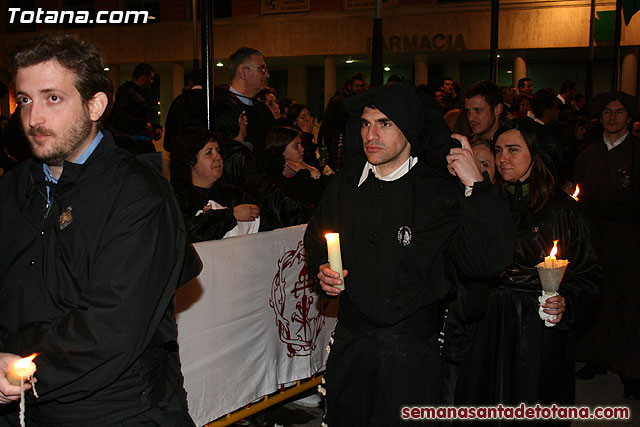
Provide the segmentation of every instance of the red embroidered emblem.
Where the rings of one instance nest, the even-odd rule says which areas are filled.
[[[278,270],[273,280],[269,304],[274,310],[280,339],[287,347],[289,359],[295,356],[309,356],[312,350],[316,348],[316,341],[325,323],[324,311],[328,303],[319,297],[314,289],[316,280],[309,277],[306,264],[307,258],[301,240],[295,250],[287,251],[278,261]],[[293,279],[295,283],[289,283]],[[295,300],[295,307],[292,306]]]

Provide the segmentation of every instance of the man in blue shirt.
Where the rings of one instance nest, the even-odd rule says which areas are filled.
[[[74,35],[48,34],[24,42],[11,53],[10,62],[23,129],[34,156],[8,172],[0,182],[0,303],[0,426],[18,426],[17,405],[20,389],[8,383],[5,375],[12,361],[36,352],[39,400],[28,394],[26,400],[26,424],[78,426],[133,426],[154,421],[156,425],[193,426],[187,410],[177,355],[176,328],[173,318],[173,291],[199,272],[200,265],[186,243],[186,234],[171,189],[163,177],[116,146],[112,134],[98,128],[110,100],[110,84],[99,48]]]

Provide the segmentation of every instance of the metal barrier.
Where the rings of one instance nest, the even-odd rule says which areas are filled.
[[[320,384],[324,375],[317,375],[305,381],[298,380],[295,385],[289,388],[285,389],[283,383],[281,391],[270,395],[264,396],[262,400],[252,404],[248,404],[246,407],[230,413],[223,417],[206,425],[205,427],[222,427],[230,425],[243,419],[284,401],[296,395],[304,392]]]

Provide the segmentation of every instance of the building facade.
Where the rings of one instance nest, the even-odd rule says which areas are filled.
[[[272,76],[271,83],[281,95],[288,95],[310,106],[314,115],[321,115],[327,101],[354,71],[370,72],[370,55],[375,1],[355,0],[216,0],[213,32],[215,84],[228,83],[227,57],[240,46],[250,46],[263,51]],[[131,78],[131,71],[137,63],[146,62],[155,67],[159,82],[155,89],[163,119],[173,98],[179,94],[185,84],[184,76],[192,67],[194,56],[200,49],[200,23],[196,11],[195,30],[191,1],[147,0],[38,0],[24,1],[0,0],[3,17],[0,32],[0,80],[8,81],[4,53],[16,42],[33,32],[48,31],[74,31],[94,41],[104,49],[115,86]],[[396,74],[413,80],[418,84],[439,85],[440,78],[447,76],[461,83],[463,91],[476,81],[489,77],[490,19],[490,2],[455,0],[386,0],[382,11],[385,76]],[[519,78],[526,76],[532,79],[535,89],[546,87],[558,89],[563,80],[575,80],[584,93],[589,38],[590,1],[585,0],[502,0],[500,4],[498,85],[515,85]],[[613,29],[615,1],[597,0],[594,93],[611,89],[613,70]],[[637,66],[640,41],[640,17],[634,16],[622,29],[622,56],[621,89],[636,96],[638,79]],[[89,20],[96,20],[100,11],[116,21],[127,12],[146,11],[152,19],[137,24],[88,22],[72,25],[53,16],[53,11],[75,12],[88,11]],[[14,108],[9,96],[0,101],[0,111],[3,115]]]

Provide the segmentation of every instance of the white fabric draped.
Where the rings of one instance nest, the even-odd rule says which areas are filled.
[[[180,354],[187,393],[190,413],[197,425],[203,425],[265,395],[278,390],[281,384],[309,377],[324,368],[327,356],[325,349],[336,323],[337,304],[320,298],[309,281],[302,242],[306,225],[216,241],[203,242],[194,245],[205,266],[200,276],[176,292],[176,306]]]

